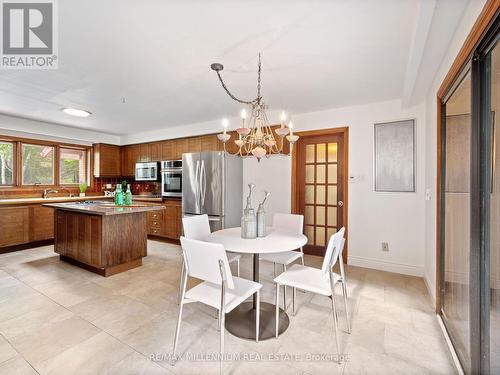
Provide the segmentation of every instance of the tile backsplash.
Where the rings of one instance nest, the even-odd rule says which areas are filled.
[[[114,191],[117,184],[122,182],[124,180],[131,185],[132,194],[137,195],[143,193],[161,194],[160,187],[161,189],[161,184],[158,182],[150,182],[136,181],[133,179],[111,178],[94,178],[94,186],[92,190],[93,192],[102,193],[106,190]],[[110,189],[105,187],[107,184],[111,184],[112,188]]]

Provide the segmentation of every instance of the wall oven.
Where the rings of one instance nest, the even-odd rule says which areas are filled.
[[[161,165],[162,167],[161,171],[162,179],[162,196],[167,197],[182,197],[182,160],[173,160],[169,161],[162,161]]]
[[[146,162],[144,163],[136,163],[135,172],[135,181],[160,181],[160,162]]]

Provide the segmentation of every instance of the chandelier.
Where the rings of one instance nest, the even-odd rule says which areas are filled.
[[[248,106],[248,110],[242,109],[241,114],[242,126],[236,129],[239,138],[234,141],[238,149],[235,155],[256,157],[259,162],[262,157],[268,158],[274,154],[283,154],[284,138],[286,138],[290,144],[290,153],[294,143],[300,138],[293,134],[293,125],[290,120],[285,126],[286,114],[283,112],[280,117],[280,126],[273,131],[266,114],[267,106],[262,100],[261,91],[261,59],[259,53],[258,68],[257,95],[255,99],[247,101],[239,99],[232,94],[225,85],[220,73],[224,68],[222,64],[218,63],[211,64],[211,69],[216,72],[223,88],[229,96],[229,97],[237,102]],[[225,146],[232,136],[226,132],[229,124],[228,120],[224,118],[223,123],[224,132],[217,135],[218,139],[223,143],[224,148],[224,152],[229,153]],[[276,140],[274,132],[280,139],[279,145]]]

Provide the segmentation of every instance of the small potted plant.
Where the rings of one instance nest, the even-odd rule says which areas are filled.
[[[81,183],[79,186],[80,193],[79,196],[81,197],[85,197],[85,195],[87,188],[87,184],[85,183]]]

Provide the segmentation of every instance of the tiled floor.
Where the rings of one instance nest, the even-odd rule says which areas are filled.
[[[178,307],[175,301],[180,271],[180,250],[178,246],[149,241],[149,254],[142,267],[108,278],[104,278],[59,261],[51,246],[0,255],[0,374],[185,374],[218,373],[218,363],[182,360],[173,367],[169,364],[168,355],[171,351]],[[348,360],[341,365],[328,361],[302,361],[308,354],[327,355],[335,353],[332,318],[329,299],[297,291],[297,315],[291,319],[290,328],[279,338],[258,343],[243,341],[226,333],[226,352],[250,356],[254,361],[235,361],[226,363],[224,369],[226,374],[451,374],[455,373],[451,358],[441,333],[422,279],[354,267],[347,267],[349,299],[352,321],[352,334],[345,333],[345,317],[341,297],[338,298],[341,348]],[[214,310],[198,304],[188,304],[185,309],[180,338],[180,352],[185,354],[218,353],[218,333]],[[262,263],[260,280],[264,283],[263,300],[273,301],[274,289],[271,283],[273,265]],[[248,256],[242,263],[242,277],[251,278],[251,260]],[[319,266],[322,259],[315,257],[306,257],[306,265]],[[262,361],[270,353],[278,353],[284,361],[271,360]]]

